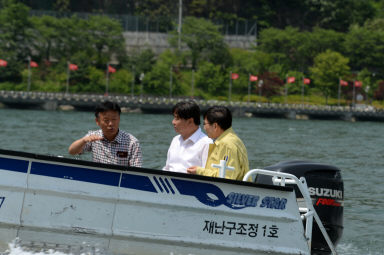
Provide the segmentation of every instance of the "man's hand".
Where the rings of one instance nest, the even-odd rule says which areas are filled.
[[[68,150],[68,152],[72,155],[80,154],[85,146],[86,144],[86,143],[95,141],[104,139],[103,138],[103,137],[96,135],[88,135],[90,136],[86,136],[77,140],[71,144]]]
[[[82,138],[82,139],[84,143],[91,142],[99,140],[102,140],[103,138],[103,137],[96,135],[88,135],[90,136],[86,136]]]
[[[190,174],[196,174],[197,172],[197,168],[199,167],[195,166],[193,166],[188,168],[187,167],[187,172]]]

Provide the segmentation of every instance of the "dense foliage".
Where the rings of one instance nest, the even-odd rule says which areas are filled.
[[[363,25],[366,20],[378,15],[383,15],[384,1],[380,0],[277,0],[238,0],[234,1],[230,0],[182,0],[182,10],[185,16],[191,16],[214,20],[225,20],[229,21],[238,20],[257,20],[262,28],[273,27],[282,29],[288,26],[297,27],[301,29],[311,30],[314,27],[318,27],[346,32],[353,23]],[[63,12],[113,13],[114,14],[126,14],[142,16],[158,19],[161,17],[167,17],[174,20],[178,16],[179,0],[106,0],[102,1],[96,0],[21,0],[21,2],[34,9],[45,10],[53,10]]]
[[[179,37],[177,31],[170,31],[169,38],[171,48],[157,56],[150,50],[126,52],[120,23],[106,16],[94,15],[82,20],[76,15],[69,17],[29,16],[29,6],[36,9],[50,9],[62,12],[73,11],[127,13],[152,17],[166,16],[173,18],[177,15],[178,1],[156,1],[152,0],[130,1],[71,1],[67,0],[45,1],[24,1],[2,0],[0,12],[0,59],[7,60],[7,66],[0,68],[0,89],[52,91],[66,91],[67,85],[70,92],[88,92],[105,93],[107,84],[109,93],[185,96],[196,96],[207,98],[227,99],[231,92],[233,100],[274,101],[288,95],[320,95],[327,99],[339,97],[339,79],[347,81],[351,85],[341,87],[342,98],[350,100],[354,81],[361,81],[364,86],[354,88],[367,99],[383,100],[384,96],[383,84],[384,74],[384,1],[345,0],[335,1],[318,1],[314,0],[296,1],[217,1],[195,0],[183,1],[183,27],[180,39],[184,50],[179,49]],[[258,19],[259,31],[257,46],[253,50],[228,49],[219,26],[208,19],[240,20],[245,19]],[[29,68],[29,57],[38,64],[37,68]],[[78,70],[69,70],[68,63],[77,64]],[[109,64],[118,70],[107,74]],[[303,78],[311,79],[311,83],[303,86]],[[258,81],[249,81],[250,75],[258,76]],[[230,73],[239,74],[238,79],[231,79]],[[295,81],[288,84],[287,77],[296,77]]]

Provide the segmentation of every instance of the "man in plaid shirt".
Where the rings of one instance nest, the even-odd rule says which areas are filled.
[[[69,153],[73,155],[80,154],[86,151],[92,151],[93,157],[93,161],[102,163],[122,165],[123,166],[129,166],[142,167],[142,154],[139,142],[134,136],[124,131],[119,129],[120,116],[121,110],[118,104],[107,101],[97,106],[95,113],[96,123],[100,128],[100,130],[93,131],[89,131],[87,135],[73,142],[68,149]]]

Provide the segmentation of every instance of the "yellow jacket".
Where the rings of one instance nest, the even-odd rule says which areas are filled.
[[[210,144],[208,155],[208,157],[205,168],[199,167],[197,169],[197,174],[206,176],[217,177],[219,176],[219,168],[213,168],[211,164],[219,164],[221,160],[225,160],[228,156],[227,165],[235,168],[235,171],[227,170],[226,173],[226,178],[236,180],[242,180],[244,176],[249,170],[249,165],[247,153],[246,149],[243,143],[240,139],[234,132],[232,128],[229,128],[216,139],[213,144]]]

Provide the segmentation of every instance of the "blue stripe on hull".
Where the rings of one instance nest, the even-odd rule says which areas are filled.
[[[32,162],[31,169],[31,174],[58,178],[72,180],[87,182],[119,187],[120,173],[105,171],[100,171],[91,169],[75,167],[36,162]],[[123,174],[121,183],[121,187],[126,188],[158,193],[150,180],[147,176],[128,174]],[[5,158],[0,157],[0,169],[24,173],[28,173],[28,167],[29,161],[21,160]]]
[[[149,178],[150,177],[138,175],[126,174],[124,173],[122,177],[121,183],[120,186],[126,188],[134,189],[144,191],[152,192],[157,193],[156,189],[155,188]]]
[[[4,158],[0,157],[0,169],[14,171],[23,173],[27,173],[28,169],[28,161],[14,159]]]
[[[70,166],[57,165],[35,162],[33,162],[31,168],[31,174],[67,179],[87,182],[106,185],[113,186],[118,186],[119,183],[120,173],[93,170],[91,169],[81,168]]]

